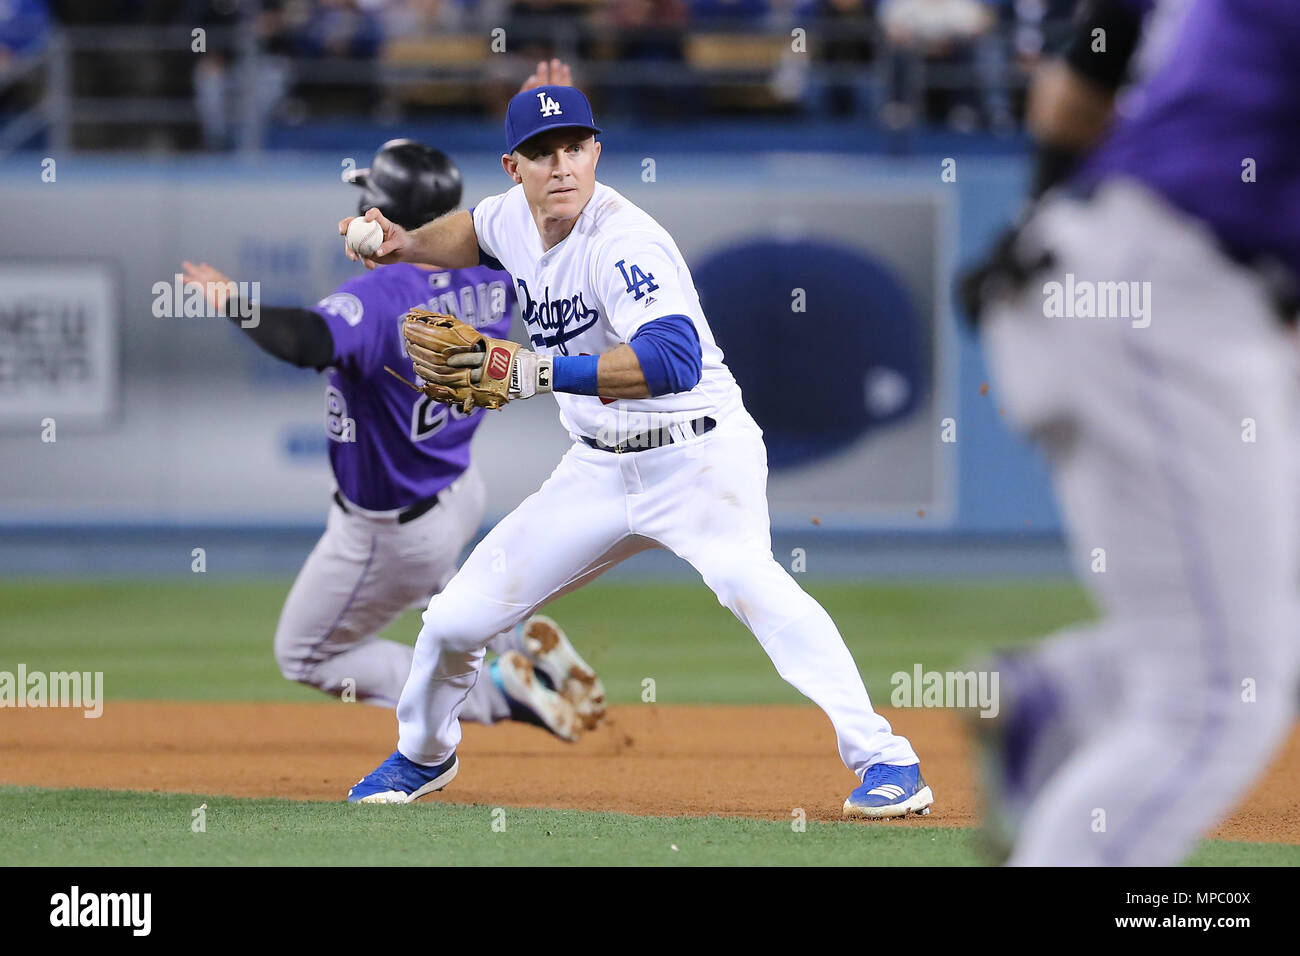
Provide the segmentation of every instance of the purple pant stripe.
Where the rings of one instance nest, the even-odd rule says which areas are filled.
[[[304,657],[303,665],[297,678],[300,682],[306,678],[313,667],[321,661],[316,659],[316,652],[333,634],[354,602],[358,593],[368,574],[377,546],[377,538],[372,535],[370,550],[360,575],[346,602],[325,634],[313,644],[308,652]]]
[[[1229,683],[1227,671],[1228,630],[1222,602],[1208,561],[1209,547],[1198,524],[1200,512],[1193,492],[1181,476],[1191,470],[1175,461],[1179,451],[1174,425],[1164,413],[1155,390],[1144,387],[1146,380],[1160,385],[1166,381],[1157,359],[1129,340],[1125,350],[1138,372],[1139,407],[1145,411],[1157,453],[1157,467],[1175,512],[1186,519],[1175,523],[1183,560],[1183,570],[1199,624],[1199,652],[1210,672],[1212,690],[1224,691]],[[1222,735],[1222,722],[1214,712],[1206,712],[1184,755],[1147,798],[1137,805],[1102,852],[1110,865],[1126,865],[1140,845],[1143,834],[1139,823],[1185,793],[1188,781]]]

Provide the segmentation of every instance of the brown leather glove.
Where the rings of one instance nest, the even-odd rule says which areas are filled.
[[[513,398],[525,398],[550,389],[550,359],[525,350],[512,341],[486,337],[471,326],[449,315],[411,308],[403,321],[402,331],[407,353],[421,382],[420,390],[436,401],[457,405],[466,413],[476,407],[497,409]]]

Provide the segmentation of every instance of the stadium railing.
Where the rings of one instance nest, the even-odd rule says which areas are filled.
[[[508,62],[517,70],[539,55],[558,54],[571,62],[584,87],[605,112],[630,112],[642,96],[668,114],[756,113],[819,114],[828,90],[850,91],[852,119],[906,126],[924,121],[924,97],[945,92],[977,104],[983,113],[997,112],[1024,87],[1025,75],[1016,59],[1016,26],[1003,23],[984,39],[987,54],[953,62],[931,61],[912,51],[891,50],[875,22],[811,22],[798,42],[789,27],[747,25],[724,30],[693,27],[665,37],[671,56],[625,59],[621,52],[632,37],[612,27],[535,16],[510,25],[510,57],[497,63],[487,33],[432,33],[391,39],[374,59],[273,57],[262,49],[252,28],[210,28],[204,45],[229,59],[233,148],[246,154],[263,150],[271,116],[257,94],[263,66],[273,59],[286,64],[289,89],[310,102],[313,92],[347,87],[370,92],[396,112],[449,109],[491,115],[499,104]],[[138,148],[198,148],[200,117],[194,90],[193,31],[186,27],[84,27],[56,30],[41,53],[11,66],[0,78],[0,154],[39,143],[53,150],[121,145]],[[824,55],[858,39],[872,54],[829,61]],[[909,107],[892,115],[881,108],[891,98]],[[141,80],[140,63],[161,63]]]

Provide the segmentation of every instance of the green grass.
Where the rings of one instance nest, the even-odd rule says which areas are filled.
[[[225,866],[230,865],[510,865],[677,866],[710,865],[962,866],[982,864],[973,831],[949,828],[924,828],[883,823],[808,823],[805,832],[794,832],[790,823],[729,818],[661,818],[562,810],[505,808],[502,813],[486,806],[428,804],[405,807],[360,807],[337,803],[239,799],[198,795],[0,787],[0,860],[9,865]],[[1300,847],[1237,843],[1204,843],[1192,859],[1193,865],[1300,866]],[[194,810],[205,803],[204,832],[193,832]]]
[[[969,865],[980,863],[973,832],[958,829],[815,823],[795,834],[788,823],[725,818],[644,818],[607,813],[507,808],[505,833],[493,832],[490,807],[443,805],[390,808],[168,794],[0,787],[0,861],[18,865],[449,864],[724,865],[728,864]],[[217,578],[139,582],[22,581],[0,583],[0,669],[104,671],[106,695],[126,699],[320,701],[320,694],[281,679],[271,654],[271,639],[289,580],[248,582]],[[599,583],[562,599],[549,609],[600,673],[615,704],[640,701],[642,679],[654,677],[659,703],[805,703],[777,675],[751,635],[699,584]],[[893,671],[963,667],[990,646],[1021,643],[1092,614],[1087,600],[1073,583],[806,584],[836,620],[876,700],[887,703]],[[1208,865],[1300,865],[1300,847],[1221,842],[1203,844],[1191,862]],[[412,642],[420,624],[414,611],[390,627],[388,637]],[[191,810],[207,802],[207,833],[191,833]]]
[[[13,670],[20,661],[33,671],[103,671],[107,697],[149,699],[316,701],[318,693],[281,679],[271,654],[272,635],[289,580],[244,582],[216,578],[157,582],[90,582],[34,581],[0,583],[0,670]],[[803,703],[803,699],[779,678],[754,639],[701,583],[637,584],[600,582],[558,601],[548,609],[601,674],[613,703],[638,702],[644,677],[654,677],[659,703]],[[965,666],[971,656],[990,646],[1022,642],[1091,614],[1085,597],[1073,583],[837,584],[808,587],[836,620],[874,697],[888,701],[890,674],[921,664],[929,670]],[[419,631],[418,613],[410,612],[388,629],[387,636],[410,643]]]

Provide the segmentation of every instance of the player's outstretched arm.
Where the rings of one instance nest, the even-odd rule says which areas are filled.
[[[479,249],[472,216],[468,211],[454,212],[410,231],[390,221],[376,208],[371,207],[364,216],[364,220],[378,222],[383,229],[384,241],[371,257],[362,256],[345,243],[345,251],[349,259],[361,262],[369,269],[398,262],[422,264],[445,268],[469,268],[479,264]],[[347,217],[339,222],[339,235],[346,236],[349,224],[357,217]]]
[[[333,335],[323,318],[315,312],[299,308],[261,306],[257,323],[244,323],[240,309],[230,306],[229,297],[237,294],[237,285],[229,277],[205,263],[196,264],[186,261],[182,263],[185,284],[201,286],[208,302],[214,310],[231,318],[256,344],[270,355],[299,367],[321,369],[332,361],[334,350]]]

